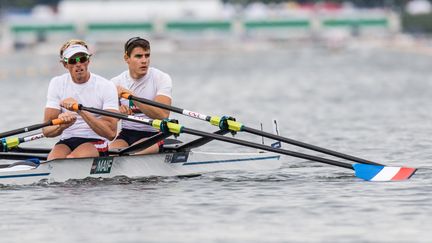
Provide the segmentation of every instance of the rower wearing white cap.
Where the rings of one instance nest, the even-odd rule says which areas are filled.
[[[44,116],[44,120],[48,121],[59,117],[67,123],[60,125],[50,126],[43,129],[43,132],[46,137],[55,137],[61,135],[60,141],[53,148],[48,157],[49,160],[59,158],[94,157],[107,155],[108,149],[108,141],[115,138],[117,131],[117,119],[110,117],[95,115],[86,111],[73,112],[72,105],[78,103],[88,107],[92,107],[111,111],[118,112],[118,100],[116,87],[113,83],[100,76],[90,72],[88,68],[90,61],[90,54],[86,43],[81,40],[70,40],[61,47],[60,52],[60,62],[69,71],[61,76],[54,77],[49,84],[47,99]]]

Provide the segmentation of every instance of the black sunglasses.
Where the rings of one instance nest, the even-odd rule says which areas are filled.
[[[79,62],[81,63],[85,63],[89,60],[90,56],[88,55],[83,55],[85,56],[81,56],[74,58],[64,58],[64,61],[69,64],[74,65]]]

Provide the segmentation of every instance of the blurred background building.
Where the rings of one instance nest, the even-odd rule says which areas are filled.
[[[419,36],[427,36],[432,30],[431,4],[429,0],[378,0],[324,1],[238,0],[74,0],[0,0],[0,52],[32,47],[43,44],[58,43],[70,38],[82,38],[97,44],[98,48],[122,42],[132,36],[145,36],[150,39],[168,40],[172,43],[188,43],[195,47],[196,40],[205,45],[221,45],[225,43],[235,43],[255,40],[280,43],[292,41],[317,40],[333,40],[337,41],[353,38],[391,38],[402,33],[409,33]]]

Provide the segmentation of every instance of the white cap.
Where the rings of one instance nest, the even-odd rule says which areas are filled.
[[[78,53],[84,53],[89,55],[88,49],[85,46],[77,44],[75,44],[68,47],[68,48],[64,50],[63,54],[63,58],[69,58]]]

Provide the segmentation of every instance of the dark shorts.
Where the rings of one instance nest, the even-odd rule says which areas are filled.
[[[160,132],[154,132],[142,131],[127,129],[122,129],[121,131],[116,138],[117,139],[121,139],[127,142],[129,146],[143,138],[148,138],[153,136],[159,133]],[[163,144],[163,140],[157,143],[159,144],[157,145],[162,146]]]
[[[58,141],[56,144],[63,144],[67,146],[71,149],[71,151],[75,150],[77,147],[84,143],[88,143],[89,142],[95,145],[95,146],[99,153],[99,156],[109,156],[108,148],[108,144],[106,141],[99,139],[83,138],[77,137],[74,137],[66,139]]]

